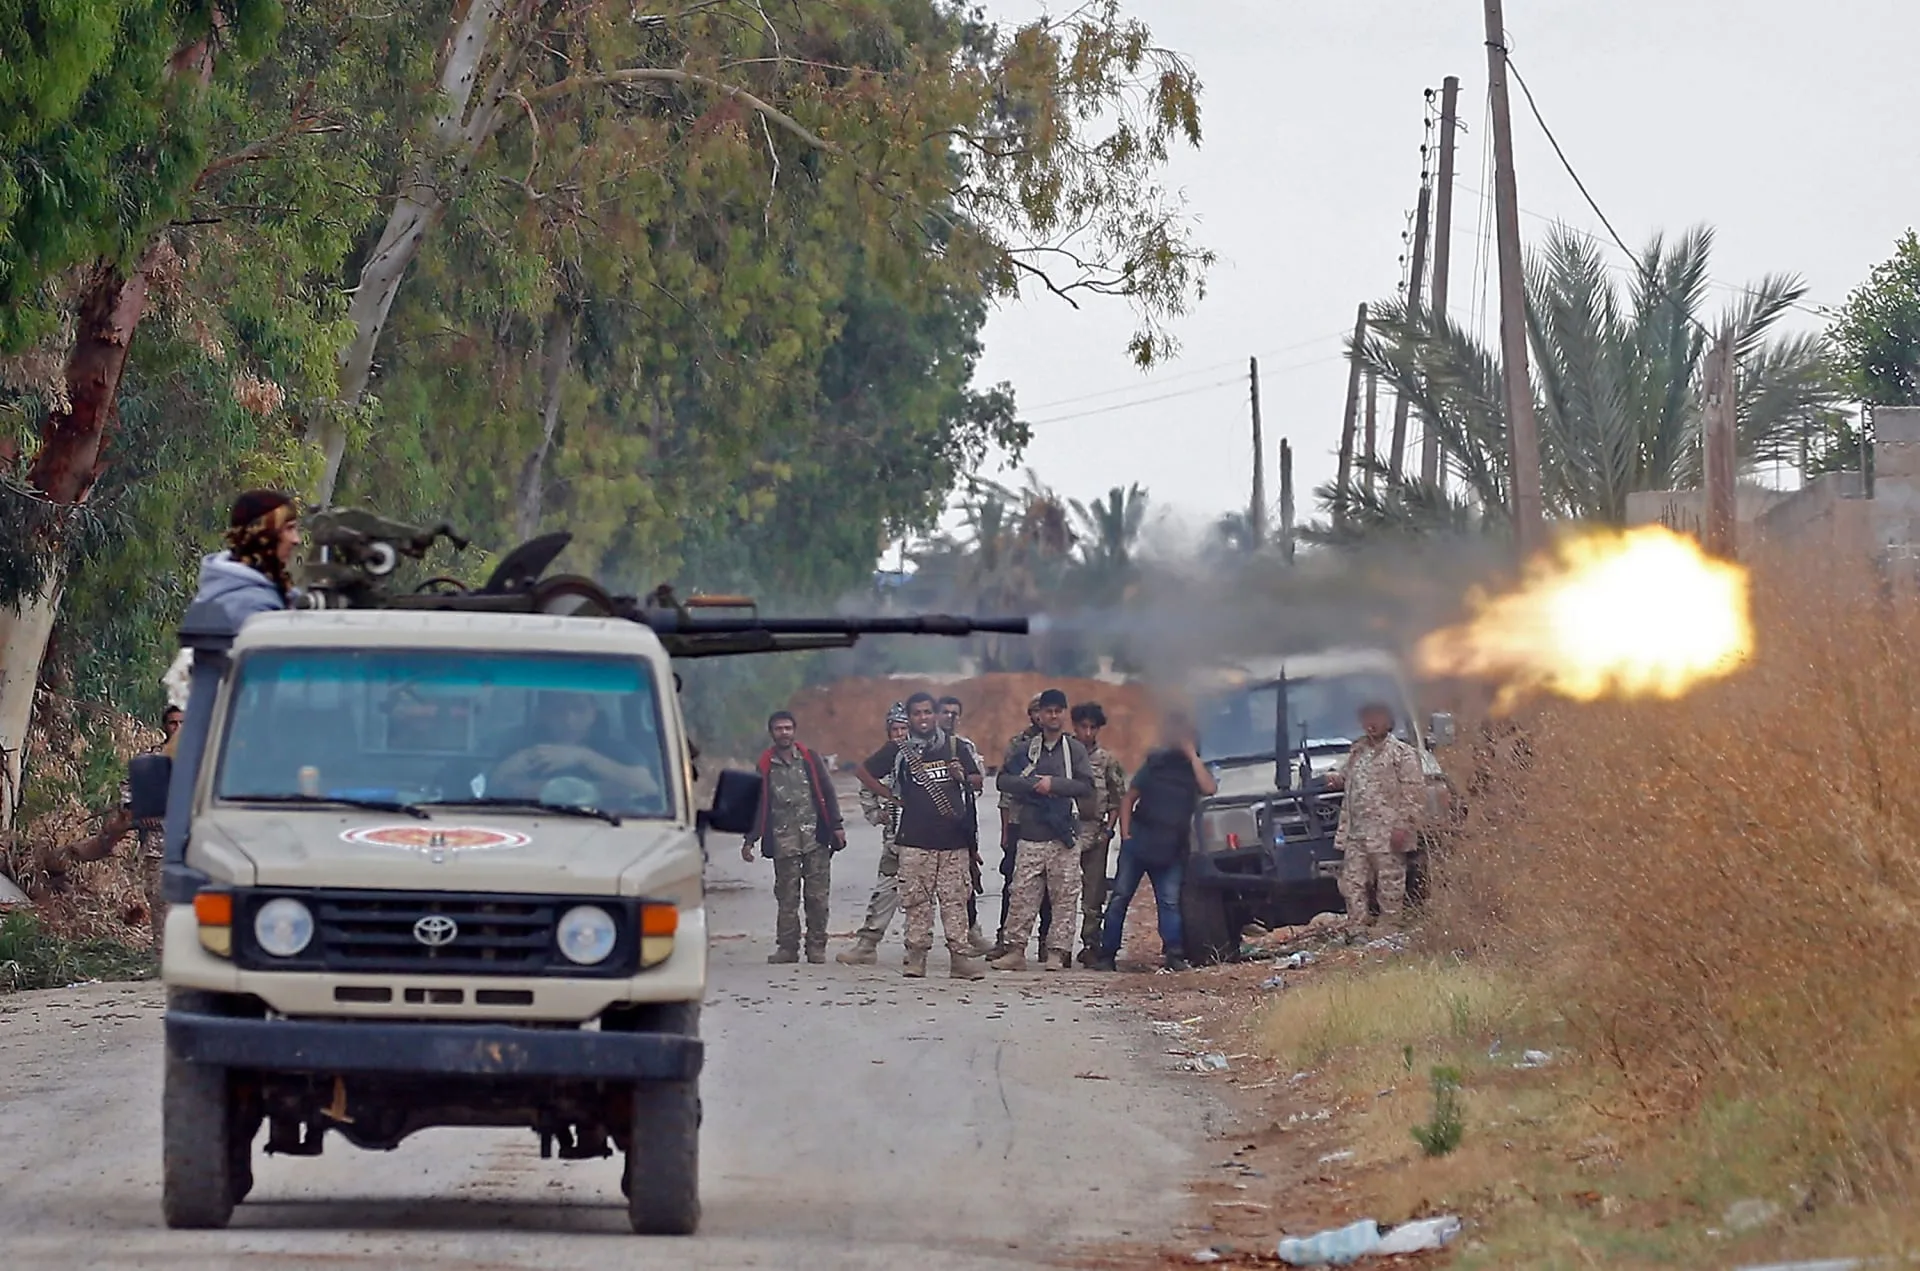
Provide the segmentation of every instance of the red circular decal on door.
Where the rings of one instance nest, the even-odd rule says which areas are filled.
[[[351,843],[419,851],[475,851],[525,847],[532,841],[529,836],[516,832],[485,827],[416,825],[371,826],[349,830],[340,835],[343,840]]]

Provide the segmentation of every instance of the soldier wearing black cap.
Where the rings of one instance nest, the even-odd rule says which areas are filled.
[[[1025,969],[1025,948],[1044,895],[1052,900],[1058,920],[1053,923],[1043,961],[1047,969],[1064,970],[1070,968],[1075,924],[1070,919],[1081,893],[1076,801],[1093,795],[1092,773],[1085,747],[1065,731],[1068,699],[1062,691],[1050,688],[1038,698],[1038,732],[1023,745],[1011,745],[996,781],[999,790],[1017,800],[1014,822],[1018,840],[1010,908],[1003,941],[1005,952],[989,964],[1000,970]]]

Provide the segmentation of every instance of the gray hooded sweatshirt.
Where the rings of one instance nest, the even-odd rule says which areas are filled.
[[[215,603],[230,617],[236,629],[252,614],[287,608],[286,601],[276,586],[267,576],[250,566],[233,559],[229,552],[223,551],[203,557],[199,578],[199,586],[193,601]]]

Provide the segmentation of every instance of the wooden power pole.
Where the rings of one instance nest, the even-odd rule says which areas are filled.
[[[1736,473],[1737,427],[1736,371],[1731,332],[1723,332],[1709,353],[1705,368],[1705,388],[1702,423],[1702,459],[1705,506],[1703,545],[1710,554],[1732,561],[1737,555],[1737,506]]]
[[[1484,0],[1495,162],[1495,205],[1501,305],[1501,339],[1504,369],[1504,393],[1509,429],[1509,477],[1516,548],[1523,562],[1544,546],[1545,535],[1538,438],[1530,380],[1525,295],[1507,73],[1502,0]]]
[[[1407,291],[1408,316],[1415,319],[1420,313],[1428,245],[1431,188],[1426,169],[1427,155],[1422,155],[1422,179],[1417,204],[1412,259]],[[1410,402],[1404,393],[1397,392],[1391,438],[1390,471],[1395,479],[1403,476]]]
[[[1283,438],[1280,443],[1279,455],[1281,537],[1281,545],[1284,558],[1290,563],[1294,558],[1294,532],[1295,510],[1293,480],[1292,452],[1289,440]]]
[[[1347,520],[1346,501],[1351,482],[1355,434],[1362,374],[1360,349],[1365,339],[1367,326],[1367,306],[1363,302],[1358,309],[1350,354],[1350,371],[1344,409],[1333,515],[1335,529],[1343,528]]]
[[[1431,307],[1432,321],[1436,329],[1444,329],[1448,313],[1448,302],[1452,216],[1459,77],[1449,76],[1443,82],[1441,108],[1440,149],[1433,246],[1433,286]],[[1420,475],[1423,485],[1438,486],[1441,477],[1439,438],[1430,421],[1423,430]]]
[[[1365,458],[1362,483],[1369,495],[1374,493],[1376,473],[1379,466],[1377,436],[1377,404],[1378,388],[1376,373],[1368,369],[1365,378],[1364,452]]]
[[[1249,524],[1256,545],[1264,546],[1267,542],[1263,444],[1258,365],[1257,358],[1250,358],[1250,389],[1253,465],[1253,470]]]

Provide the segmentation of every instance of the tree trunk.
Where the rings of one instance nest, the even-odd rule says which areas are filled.
[[[399,288],[424,239],[443,214],[450,189],[442,180],[461,181],[497,124],[506,83],[518,61],[517,52],[496,59],[479,107],[469,116],[482,64],[505,0],[470,0],[464,11],[456,7],[456,22],[436,87],[444,106],[435,119],[421,156],[403,180],[384,231],[362,268],[353,292],[349,312],[356,334],[341,356],[341,382],[336,402],[313,417],[307,439],[322,450],[325,462],[316,500],[322,507],[332,501],[345,451],[347,417],[360,403],[371,380],[375,351]]]
[[[537,533],[543,511],[544,493],[544,466],[551,452],[557,430],[565,372],[570,362],[572,349],[572,314],[557,304],[549,318],[542,354],[541,436],[522,471],[516,504],[516,542],[526,542]]]
[[[25,745],[31,726],[40,665],[52,630],[64,573],[57,564],[51,566],[46,583],[38,594],[23,598],[17,606],[0,607],[0,830],[12,829],[20,798]]]
[[[117,396],[136,327],[144,313],[148,289],[148,273],[162,248],[157,243],[128,277],[109,264],[98,266],[77,305],[75,342],[68,358],[65,380],[69,399],[64,410],[49,412],[41,430],[40,445],[27,477],[32,489],[56,505],[81,502],[99,475],[106,436],[117,412]]]

